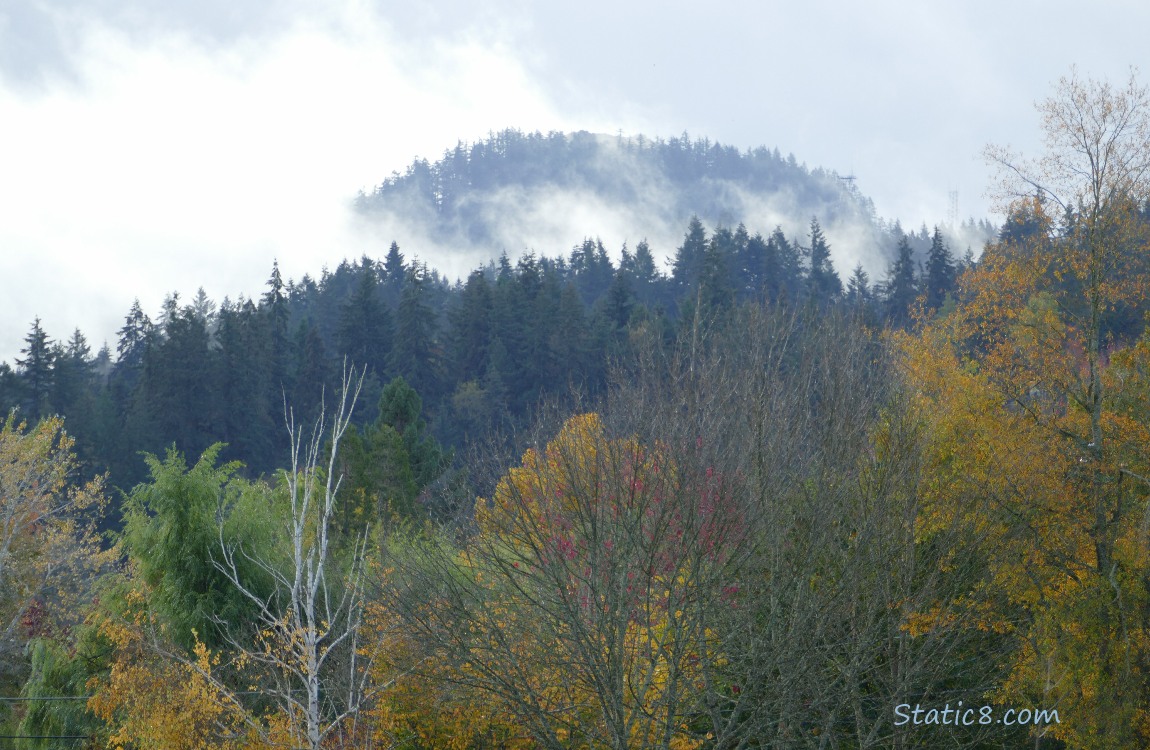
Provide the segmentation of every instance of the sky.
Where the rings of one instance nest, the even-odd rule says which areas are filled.
[[[6,0],[0,6],[0,360],[13,361],[36,316],[55,340],[81,328],[94,348],[110,343],[135,297],[152,316],[171,291],[188,301],[200,286],[215,300],[260,295],[275,259],[286,276],[317,275],[346,257],[383,257],[389,240],[358,225],[349,207],[353,198],[420,156],[433,160],[458,141],[470,142],[507,127],[669,137],[687,133],[743,148],[766,145],[805,163],[855,175],[858,188],[874,200],[879,215],[911,227],[945,221],[954,190],[960,216],[997,219],[985,194],[994,174],[980,156],[988,142],[1039,154],[1042,145],[1035,106],[1075,64],[1080,75],[1125,82],[1133,64],[1150,77],[1150,4],[1138,1],[898,2],[628,2],[532,3],[519,0],[408,3],[391,0],[200,0]],[[427,255],[405,247],[452,278],[464,277],[475,260]],[[561,252],[582,238],[556,238]]]

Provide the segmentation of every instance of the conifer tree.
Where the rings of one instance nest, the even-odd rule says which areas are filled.
[[[925,289],[927,310],[937,310],[943,305],[946,295],[954,289],[956,278],[956,268],[950,251],[943,239],[939,229],[936,225],[933,235],[926,267]]]
[[[458,382],[479,380],[486,371],[491,332],[492,290],[484,274],[478,270],[472,272],[458,295],[458,303],[448,314],[450,328],[448,336],[449,354],[453,377]]]
[[[23,385],[25,412],[33,418],[38,419],[47,415],[51,407],[51,395],[53,383],[53,359],[52,342],[42,327],[40,318],[36,316],[31,329],[24,339],[26,345],[20,350],[24,357],[16,359]]]
[[[143,311],[137,297],[133,303],[123,325],[118,332],[117,355],[118,353],[117,367],[132,370],[138,368],[142,361],[143,351],[153,330],[153,326],[148,316]]]
[[[334,370],[328,360],[325,344],[317,326],[309,321],[302,321],[297,329],[295,349],[297,353],[296,363],[293,375],[293,403],[304,405],[301,410],[304,419],[314,419],[314,415],[310,410],[316,408],[305,405],[319,405],[327,385],[333,381]]]
[[[672,281],[677,299],[692,298],[698,285],[707,248],[707,240],[706,233],[701,222],[697,216],[693,216],[689,223],[683,243],[677,250],[672,269]]]
[[[730,275],[727,264],[735,260],[735,255],[725,250],[723,246],[730,247],[731,232],[727,230],[722,233],[718,232],[713,236],[703,257],[698,290],[698,302],[702,311],[709,316],[730,308],[733,300],[733,291],[730,284]]]
[[[862,264],[858,263],[855,267],[849,280],[848,279],[846,298],[853,305],[864,305],[869,303],[871,299],[871,291],[869,283],[869,276],[863,268]]]
[[[887,317],[893,326],[904,326],[910,321],[910,310],[917,296],[917,290],[913,252],[905,234],[900,236],[898,247],[898,257],[889,272],[885,287],[886,292],[885,299]]]
[[[358,271],[358,283],[352,296],[341,310],[337,335],[338,352],[357,367],[366,367],[368,371],[380,374],[386,371],[392,345],[392,325],[391,314],[381,300],[378,290],[378,279],[374,264],[366,256]]]
[[[51,401],[54,411],[67,417],[72,431],[86,442],[89,437],[95,388],[93,381],[94,368],[90,348],[85,337],[79,329],[75,329],[67,344],[56,343],[53,347],[53,368]],[[88,445],[84,445],[86,455]]]
[[[572,251],[568,264],[584,304],[589,307],[606,292],[614,275],[614,270],[601,240],[588,238]]]
[[[390,246],[384,261],[382,270],[383,282],[383,298],[388,308],[393,310],[398,305],[408,271],[408,267],[397,243],[393,241]]]
[[[768,270],[777,273],[777,268],[768,269],[768,257],[769,253],[768,244],[761,234],[757,233],[752,237],[748,238],[737,261],[737,288],[742,299],[761,300],[765,292]]]
[[[833,265],[829,246],[816,218],[812,218],[810,229],[809,263],[808,278],[808,296],[819,304],[823,304],[835,301],[843,293],[841,280]]]
[[[651,306],[661,302],[666,304],[665,293],[665,277],[659,273],[651,250],[647,240],[643,239],[637,245],[634,257],[632,277],[634,295],[642,304]]]
[[[767,292],[767,298],[772,302],[796,302],[800,299],[802,288],[802,273],[803,267],[800,249],[788,240],[780,227],[776,226],[767,243],[766,262],[764,276],[764,285]]]
[[[436,320],[428,301],[429,290],[426,266],[416,262],[409,271],[397,311],[394,344],[392,348],[389,363],[391,372],[404,377],[416,389],[434,398],[439,386]]]

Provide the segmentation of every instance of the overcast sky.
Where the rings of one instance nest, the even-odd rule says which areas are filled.
[[[1006,143],[1032,154],[1040,148],[1034,106],[1075,63],[1082,74],[1123,82],[1134,64],[1150,77],[1150,2],[771,2],[743,3],[627,2],[533,3],[506,0],[442,3],[231,0],[4,0],[0,12],[0,357],[11,362],[36,315],[55,339],[79,326],[96,347],[113,337],[135,296],[153,316],[166,292],[179,291],[186,300],[202,285],[213,298],[259,295],[275,257],[288,276],[317,274],[348,256],[383,256],[387,239],[359,234],[349,214],[349,200],[419,156],[435,159],[458,140],[473,141],[503,127],[674,136],[684,132],[744,148],[766,144],[809,164],[852,174],[883,216],[913,227],[946,219],[948,191],[957,190],[961,216],[991,217],[984,193],[991,176],[979,154],[987,142]],[[425,258],[452,277],[466,275],[468,263]]]

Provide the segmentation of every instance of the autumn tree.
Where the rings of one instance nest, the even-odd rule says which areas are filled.
[[[1020,616],[1003,620],[1022,637],[1000,697],[1026,698],[1075,717],[1047,730],[1076,748],[1139,747],[1150,739],[1150,708],[1144,667],[1150,655],[1145,637],[1148,563],[1144,519],[1150,482],[1146,413],[1136,392],[1146,347],[1116,336],[1107,319],[1117,307],[1145,301],[1149,247],[1138,209],[1150,193],[1150,95],[1133,77],[1121,88],[1072,74],[1038,108],[1043,117],[1045,155],[1028,161],[998,146],[987,149],[988,159],[1001,168],[1001,203],[1033,228],[988,248],[974,271],[963,275],[962,304],[956,319],[931,326],[907,348],[908,369],[935,414],[934,468],[938,483],[931,514],[945,517],[964,513],[969,526],[987,531],[986,554],[998,588]]]
[[[539,747],[695,748],[704,735],[700,664],[717,656],[705,620],[720,602],[722,578],[739,544],[739,517],[731,506],[730,479],[713,472],[687,477],[663,451],[628,437],[612,437],[597,414],[570,417],[558,435],[539,450],[529,450],[498,484],[491,499],[480,499],[475,509],[476,534],[455,557],[448,548],[428,546],[419,566],[404,573],[413,588],[393,602],[424,648],[410,670],[425,679],[437,672],[450,684],[469,687],[473,700],[515,717]]]
[[[656,332],[638,347],[638,361],[619,370],[600,413],[576,415],[503,474],[475,510],[474,525],[418,542],[389,559],[394,568],[374,614],[388,654],[376,682],[391,682],[375,712],[377,730],[406,746],[515,746],[528,740],[541,747],[737,747],[767,744],[791,747],[931,747],[937,737],[898,730],[890,707],[989,683],[1001,653],[1001,634],[980,630],[977,609],[963,601],[986,570],[983,558],[964,555],[975,532],[941,521],[919,536],[916,529],[929,479],[922,470],[924,414],[895,386],[880,342],[838,315],[798,318],[777,308],[735,309],[729,324],[686,331],[669,353]],[[976,731],[955,739],[954,746],[973,747],[987,736]]]
[[[29,635],[38,636],[75,623],[76,606],[88,596],[97,571],[104,563],[91,524],[104,503],[102,478],[79,484],[75,476],[77,465],[72,439],[64,430],[61,418],[49,418],[30,428],[11,414],[0,426],[0,658],[0,673],[23,666],[21,651]]]
[[[75,727],[92,724],[82,716],[82,705],[67,699],[84,693],[84,674],[76,681],[62,679],[52,663],[71,662],[77,647],[72,633],[82,628],[85,612],[98,589],[98,579],[112,567],[112,556],[102,549],[95,529],[105,503],[103,476],[85,483],[80,480],[73,439],[64,430],[61,418],[51,417],[30,428],[11,415],[0,425],[0,691],[5,699],[0,706],[0,725],[22,735],[72,734]],[[14,688],[22,682],[19,702],[11,702]]]
[[[938,696],[961,685],[981,685],[992,672],[1000,645],[977,629],[973,613],[959,601],[979,581],[981,561],[964,554],[969,543],[952,524],[935,526],[928,541],[914,536],[928,481],[919,458],[924,437],[922,415],[907,399],[879,341],[849,311],[828,315],[810,309],[799,315],[776,308],[742,308],[727,328],[681,340],[669,356],[656,347],[645,348],[638,365],[617,376],[611,413],[624,412],[626,429],[662,446],[680,446],[671,452],[679,476],[706,476],[707,470],[729,479],[745,545],[723,584],[727,597],[708,611],[720,658],[703,662],[705,722],[716,747],[935,747],[938,737],[901,731],[893,724],[892,705]],[[979,736],[948,736],[953,746],[976,746]]]

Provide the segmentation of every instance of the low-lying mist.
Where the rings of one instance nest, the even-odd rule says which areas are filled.
[[[872,202],[857,190],[850,179],[820,168],[813,169],[767,148],[743,151],[686,135],[666,140],[581,133],[524,133],[508,129],[475,144],[459,144],[434,163],[418,159],[402,174],[396,173],[356,201],[359,229],[378,240],[395,242],[453,279],[505,252],[513,259],[527,252],[562,257],[588,237],[599,238],[617,259],[625,242],[630,248],[646,238],[655,256],[669,264],[692,216],[698,216],[709,229],[744,224],[750,233],[768,234],[779,226],[792,241],[805,244],[812,218],[818,220],[830,244],[835,267],[844,275],[860,262],[873,278],[882,278],[893,259],[901,227],[878,218]],[[977,253],[994,230],[989,225],[972,223],[942,228],[956,257],[969,246]]]

